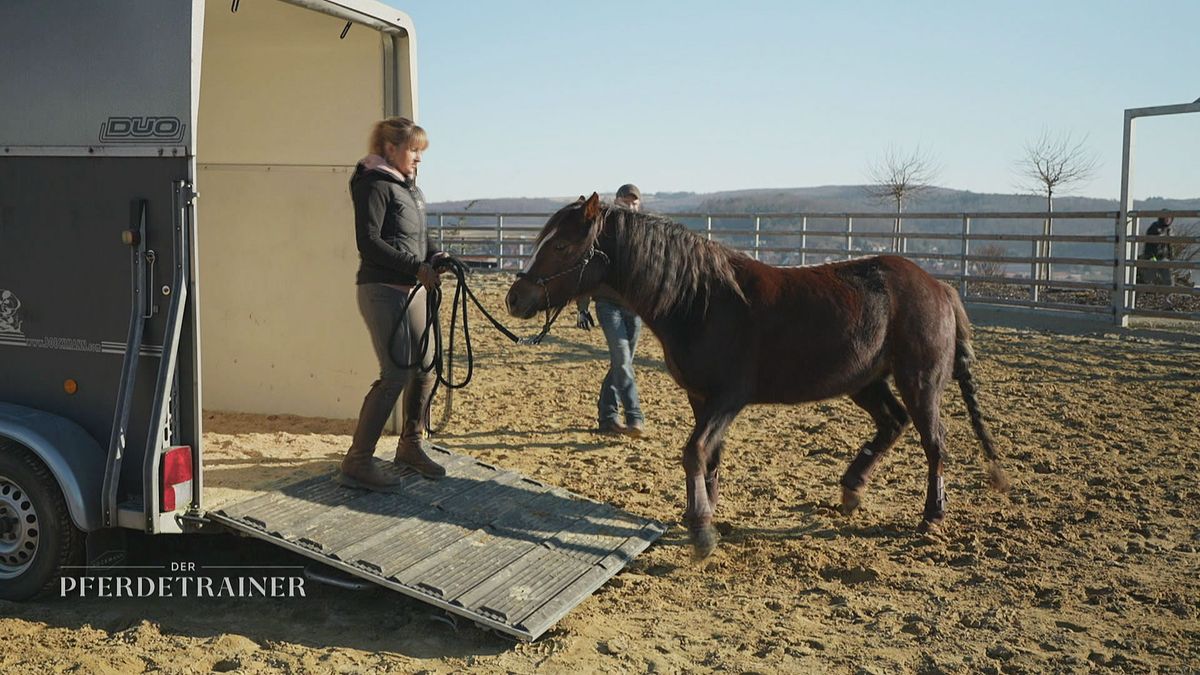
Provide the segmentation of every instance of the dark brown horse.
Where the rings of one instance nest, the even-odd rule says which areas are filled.
[[[876,426],[876,435],[862,446],[841,479],[843,512],[849,514],[860,504],[870,474],[911,421],[918,430],[928,463],[928,482],[921,531],[937,527],[944,517],[943,459],[946,445],[939,411],[942,394],[951,376],[958,381],[974,431],[986,451],[991,485],[1001,492],[1009,487],[978,406],[970,366],[973,360],[968,319],[956,292],[902,257],[882,256],[805,268],[775,268],[705,239],[667,219],[603,205],[596,194],[564,207],[551,217],[539,235],[535,252],[508,292],[506,302],[511,315],[524,319],[563,305],[603,283],[619,293],[661,341],[669,374],[686,391],[696,424],[683,452],[687,491],[686,518],[697,555],[709,555],[718,541],[710,522],[719,497],[719,467],[727,428],[744,406],[757,403],[797,403],[847,395],[870,415]],[[886,378],[893,377],[901,399],[894,397]]]

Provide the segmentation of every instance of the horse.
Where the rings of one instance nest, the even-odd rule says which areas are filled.
[[[696,422],[682,453],[688,502],[684,516],[696,557],[707,557],[719,541],[711,522],[719,499],[719,470],[728,427],[743,408],[751,404],[797,404],[847,395],[873,419],[875,436],[862,445],[841,478],[841,512],[850,516],[861,503],[871,473],[911,422],[917,428],[928,465],[927,491],[919,532],[937,531],[945,518],[943,467],[945,443],[939,403],[950,378],[957,380],[975,434],[984,449],[991,488],[1004,493],[1010,485],[978,405],[970,324],[957,292],[904,257],[886,255],[800,268],[773,267],[709,240],[668,219],[603,204],[596,193],[565,206],[550,217],[535,241],[535,249],[504,298],[510,315],[524,320],[559,308],[603,283],[620,295],[661,342],[667,371],[686,394]],[[891,376],[901,400],[888,385]]]

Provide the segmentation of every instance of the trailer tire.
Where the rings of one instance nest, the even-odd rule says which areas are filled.
[[[0,439],[0,600],[22,601],[50,589],[61,575],[65,566],[81,564],[83,535],[73,524],[58,483],[43,463],[24,447]]]

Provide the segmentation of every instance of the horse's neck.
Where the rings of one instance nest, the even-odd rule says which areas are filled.
[[[665,227],[663,223],[640,214],[630,214],[619,226],[610,222],[607,234],[607,243],[602,248],[612,264],[612,272],[606,276],[605,283],[623,298],[626,304],[647,322],[652,321],[666,325],[690,323],[703,316],[707,302],[707,288],[684,291],[678,287],[682,280],[697,274],[708,274],[705,270],[676,269],[669,279],[664,279],[649,267],[629,262],[631,256],[621,255],[620,247],[648,245],[649,239],[633,233]],[[686,257],[673,259],[673,264],[682,265],[699,264],[694,260]],[[681,296],[698,294],[700,298],[692,297],[690,303]]]
[[[655,313],[654,309],[659,299],[658,294],[642,292],[646,286],[660,293],[660,288],[642,278],[636,270],[631,271],[621,270],[619,274],[609,275],[603,282],[618,295],[664,343],[676,337],[686,340],[686,326],[692,325],[701,319],[704,309],[702,304],[693,303],[681,305],[677,304],[664,312]],[[615,260],[612,253],[605,251],[606,255]]]

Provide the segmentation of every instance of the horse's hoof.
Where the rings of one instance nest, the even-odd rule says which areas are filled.
[[[700,528],[690,530],[690,537],[693,548],[693,555],[694,559],[699,560],[705,559],[716,549],[719,539],[717,532],[711,525],[707,525]]]
[[[1010,491],[1011,487],[1011,483],[1005,471],[995,461],[989,464],[987,472],[990,486],[995,491],[1001,493],[1006,493]]]
[[[924,519],[917,528],[917,532],[924,535],[926,534],[935,536],[939,536],[943,535],[942,519],[940,518],[934,520]]]
[[[861,503],[862,495],[861,491],[853,490],[843,487],[842,492],[840,510],[844,516],[850,516],[855,512]]]

